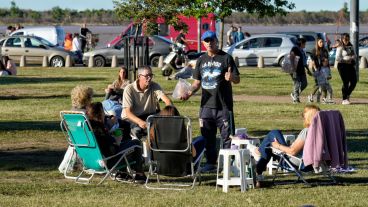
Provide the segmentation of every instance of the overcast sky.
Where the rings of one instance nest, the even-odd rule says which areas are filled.
[[[39,10],[37,11],[45,10],[49,10],[54,7],[58,6],[62,8],[67,8],[80,10],[91,9],[113,9],[113,5],[112,0],[13,0],[19,8],[26,9]],[[343,7],[344,2],[348,2],[350,5],[350,0],[289,0],[295,3],[296,7],[295,11],[305,10],[308,11],[317,11],[324,10],[337,11]],[[368,11],[368,0],[360,0],[360,11]],[[0,8],[10,8],[10,4],[11,0],[0,0]]]

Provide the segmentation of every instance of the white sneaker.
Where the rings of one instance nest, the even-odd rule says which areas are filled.
[[[349,100],[345,99],[347,100],[343,100],[342,102],[342,105],[349,105],[350,104]]]
[[[308,95],[308,102],[314,102],[312,93],[311,95]]]
[[[259,153],[258,147],[252,144],[247,144],[247,150],[248,148],[255,161],[258,162],[260,160],[261,156],[260,151]]]

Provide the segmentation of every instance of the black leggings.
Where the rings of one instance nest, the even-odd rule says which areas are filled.
[[[345,100],[349,98],[357,83],[357,77],[355,67],[355,65],[353,64],[339,63],[338,65],[338,69],[341,79],[343,83],[342,90],[342,96],[343,100]]]

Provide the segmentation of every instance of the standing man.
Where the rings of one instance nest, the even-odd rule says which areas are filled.
[[[172,105],[171,100],[165,95],[160,86],[160,85],[152,81],[153,76],[152,69],[148,66],[146,66],[138,69],[138,77],[136,81],[132,83],[125,87],[123,95],[123,106],[122,119],[129,122],[130,126],[128,127],[124,127],[125,130],[131,130],[131,137],[140,139],[147,134],[146,118],[150,115],[156,114],[159,110],[159,100],[162,100],[166,105]]]
[[[239,25],[237,33],[237,41],[239,42],[245,39],[244,32],[243,34],[242,29]]]
[[[293,82],[294,86],[293,87],[293,91],[291,94],[292,102],[295,103],[300,103],[300,93],[307,87],[307,83],[306,70],[310,73],[311,73],[308,68],[307,63],[307,59],[306,54],[304,50],[306,43],[306,39],[302,38],[298,38],[297,42],[297,46],[294,46],[289,54],[294,57],[298,56],[300,57],[298,62],[296,72],[292,73],[291,75]]]
[[[80,29],[81,43],[81,50],[83,54],[85,51],[85,49],[87,41],[87,33],[91,31],[86,27],[86,23],[85,22],[82,26],[81,31]]]
[[[239,72],[232,57],[223,51],[218,49],[218,40],[215,33],[211,31],[206,31],[201,38],[202,42],[206,48],[207,52],[200,57],[197,61],[195,70],[193,72],[193,77],[194,81],[189,92],[182,97],[183,100],[186,100],[202,87],[201,105],[199,115],[199,122],[202,136],[206,139],[206,153],[207,163],[202,172],[212,171],[216,169],[217,152],[216,147],[216,138],[217,128],[219,128],[223,142],[223,148],[230,148],[231,140],[229,137],[233,126],[231,126],[232,119],[231,114],[233,110],[232,83],[236,84],[240,82]]]

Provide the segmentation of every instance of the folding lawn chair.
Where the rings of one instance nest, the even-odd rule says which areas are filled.
[[[346,168],[348,160],[347,156],[346,133],[343,118],[340,112],[335,110],[331,110],[327,111],[321,111],[316,114],[308,130],[307,138],[306,138],[303,150],[303,158],[299,158],[285,153],[273,148],[272,149],[273,153],[279,157],[279,162],[273,180],[274,182],[278,174],[280,168],[295,173],[298,178],[297,182],[300,180],[307,184],[308,183],[304,178],[305,170],[309,169],[316,174],[321,174],[327,177],[332,183],[336,183],[335,179],[331,174],[330,168]]]
[[[127,159],[127,155],[134,151],[134,148],[141,146],[133,146],[114,155],[109,157],[105,157],[102,155],[93,132],[90,124],[84,112],[78,111],[60,111],[61,121],[60,126],[67,139],[68,143],[75,148],[75,151],[80,159],[83,166],[82,170],[77,176],[73,176],[65,170],[64,173],[65,178],[74,180],[78,183],[89,184],[95,174],[106,174],[98,184],[102,184],[108,176],[120,169],[127,168],[127,172],[131,174],[132,172],[130,165]],[[88,176],[84,175],[91,174]],[[68,162],[67,166],[69,166]]]
[[[198,176],[200,180],[200,162],[203,156],[204,149],[202,152],[197,152],[196,160],[193,160],[192,153],[192,139],[191,122],[188,117],[178,116],[160,116],[154,115],[147,118],[148,128],[148,137],[150,153],[149,164],[149,171],[145,186],[149,189],[165,189],[180,190],[193,189]],[[156,175],[157,183],[155,184],[150,183],[149,177]],[[179,182],[180,177],[191,180],[191,182]],[[165,176],[167,177],[166,181],[160,180],[160,176]],[[175,178],[177,179],[170,182],[170,180]]]

